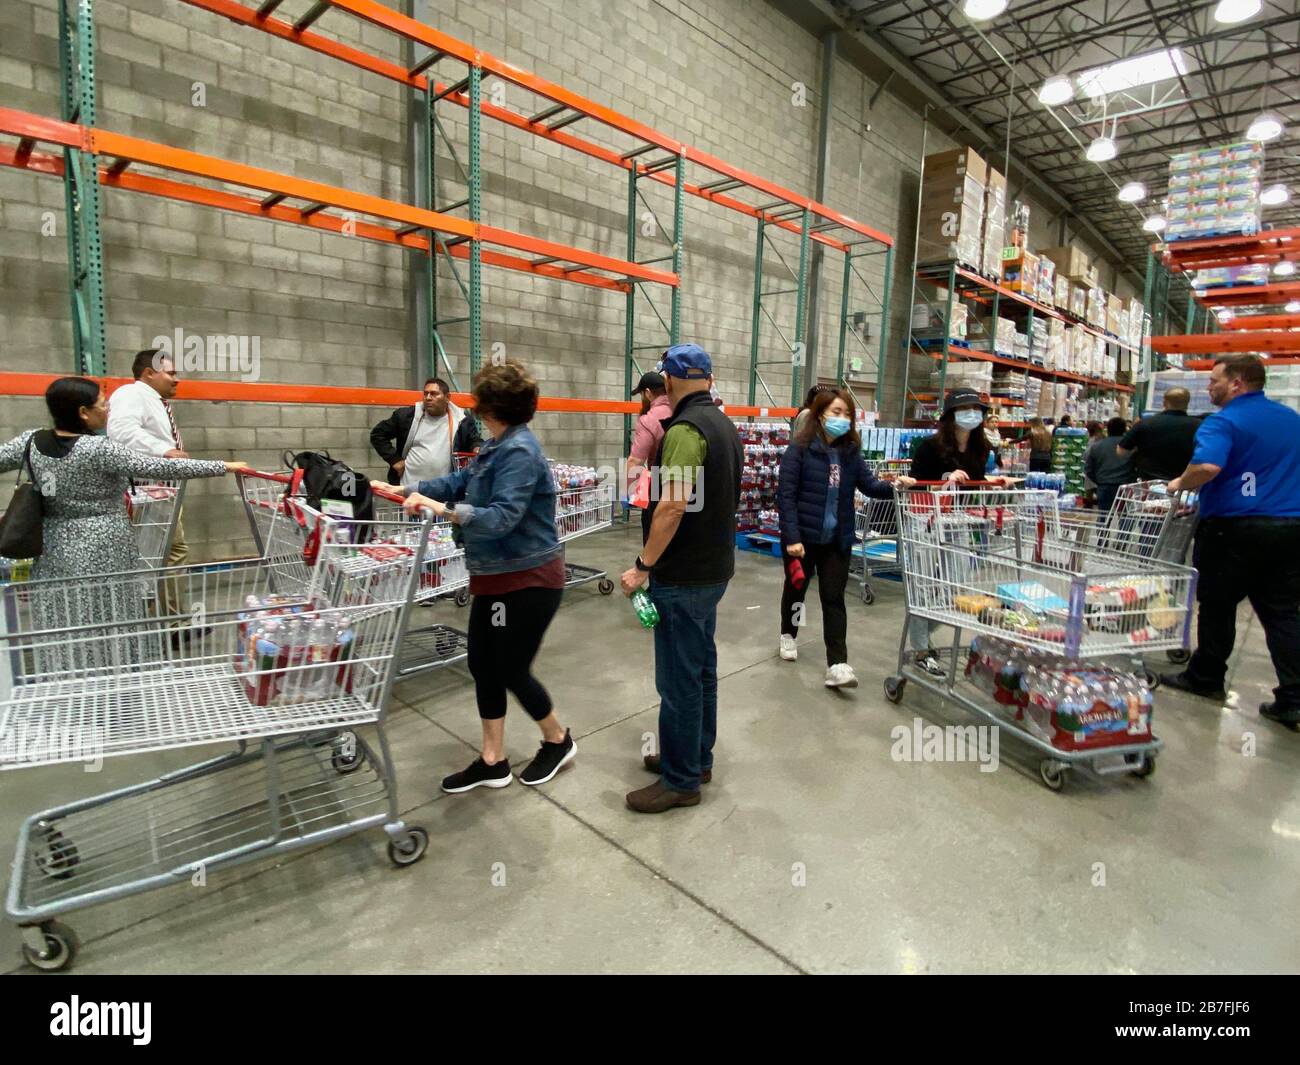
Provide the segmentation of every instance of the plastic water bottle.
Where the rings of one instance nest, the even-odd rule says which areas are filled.
[[[334,625],[322,615],[311,624],[308,636],[306,650],[307,680],[305,693],[314,698],[321,698],[328,695],[330,684],[330,673],[326,666],[330,659],[333,646],[337,635]]]
[[[631,601],[640,622],[645,629],[652,629],[659,623],[660,617],[655,605],[644,588],[639,588],[632,594]]]

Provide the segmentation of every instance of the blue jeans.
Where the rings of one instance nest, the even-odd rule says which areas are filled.
[[[700,788],[702,769],[712,768],[712,753],[717,731],[717,656],[715,640],[717,606],[726,591],[727,583],[704,585],[669,585],[651,579],[649,593],[661,618],[654,631],[656,688],[660,696],[659,735],[663,785],[678,791],[694,792]]]

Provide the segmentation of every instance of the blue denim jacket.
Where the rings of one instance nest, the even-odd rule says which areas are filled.
[[[455,502],[460,534],[464,543],[468,571],[472,575],[501,574],[529,569],[551,560],[561,552],[555,525],[556,491],[550,469],[537,439],[525,425],[511,427],[504,435],[485,444],[470,465],[447,476],[419,483],[415,491],[441,502]]]

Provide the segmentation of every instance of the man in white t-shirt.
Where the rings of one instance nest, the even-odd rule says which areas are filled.
[[[110,397],[107,434],[111,440],[131,450],[150,455],[171,458],[189,458],[169,402],[176,395],[178,380],[172,358],[156,349],[147,349],[137,353],[132,364],[133,383],[117,388]],[[165,562],[167,566],[183,566],[190,556],[184,533],[182,508],[176,515],[172,541]],[[166,580],[160,589],[161,607],[169,616],[182,613],[181,597],[174,581]]]
[[[442,477],[455,470],[455,454],[474,451],[482,441],[475,420],[449,401],[449,386],[441,378],[430,378],[425,382],[422,401],[412,406],[399,408],[372,429],[370,439],[373,448],[389,466],[388,483],[413,487],[421,481]]]

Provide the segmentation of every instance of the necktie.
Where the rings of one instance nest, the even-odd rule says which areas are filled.
[[[169,403],[164,399],[162,403],[167,414],[175,447],[179,450],[184,450],[181,435],[172,410]]]

